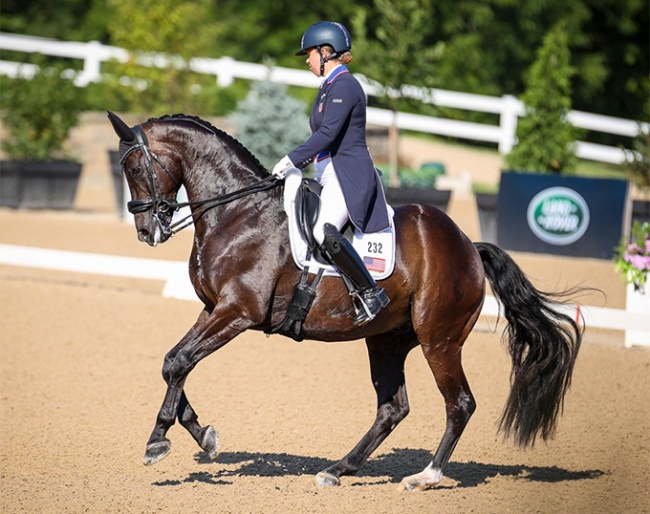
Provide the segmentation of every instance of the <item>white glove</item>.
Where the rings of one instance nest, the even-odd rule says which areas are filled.
[[[281,180],[285,177],[287,171],[295,167],[293,163],[288,156],[284,156],[273,168],[272,175]]]

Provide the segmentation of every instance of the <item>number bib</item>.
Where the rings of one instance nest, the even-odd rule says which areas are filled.
[[[353,245],[361,257],[366,267],[376,279],[379,277],[384,278],[392,273],[394,266],[394,229],[392,227],[382,232],[371,234],[365,234],[355,231],[353,241]]]

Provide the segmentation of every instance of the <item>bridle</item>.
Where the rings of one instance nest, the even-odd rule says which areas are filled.
[[[252,184],[235,191],[207,199],[189,202],[178,202],[163,197],[162,191],[154,165],[154,161],[161,167],[179,189],[182,184],[155,153],[150,149],[146,135],[141,126],[138,125],[132,128],[136,138],[135,142],[128,144],[120,142],[127,149],[120,149],[124,152],[119,162],[124,169],[127,158],[136,151],[141,151],[144,156],[145,165],[150,191],[151,198],[146,200],[132,200],[127,203],[127,210],[132,214],[143,213],[152,210],[152,214],[164,235],[170,237],[187,227],[209,210],[215,207],[232,202],[245,196],[277,187],[282,182],[272,175]],[[168,223],[174,212],[186,206],[199,206],[202,207],[172,224]]]

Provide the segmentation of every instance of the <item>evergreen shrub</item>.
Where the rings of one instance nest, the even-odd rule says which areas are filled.
[[[269,169],[279,160],[295,147],[302,143],[309,137],[310,133],[305,104],[288,95],[286,85],[265,81],[259,81],[252,84],[249,94],[245,99],[239,102],[235,111],[230,114],[229,119],[235,130],[236,137]]]

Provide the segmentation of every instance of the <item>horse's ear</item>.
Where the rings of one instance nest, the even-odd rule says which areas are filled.
[[[107,115],[116,133],[122,142],[129,143],[136,141],[136,136],[133,130],[122,120],[115,114],[111,111],[107,111]]]

